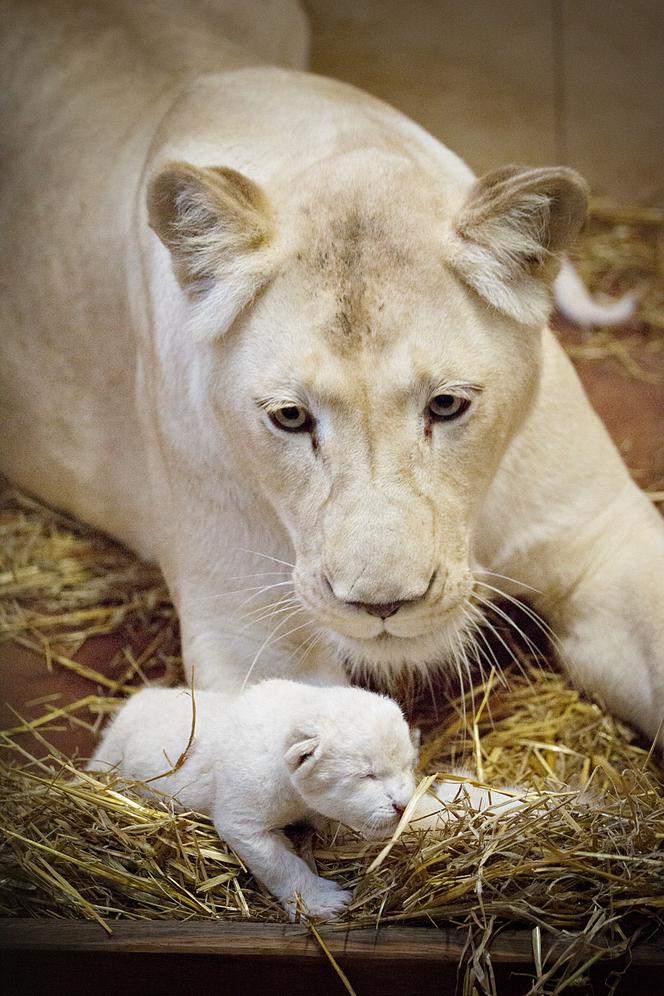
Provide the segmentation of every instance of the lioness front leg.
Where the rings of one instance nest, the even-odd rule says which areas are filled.
[[[601,421],[590,406],[573,367],[549,332],[544,337],[542,386],[535,407],[509,452],[495,481],[483,524],[485,546],[478,559],[498,575],[522,582],[521,597],[527,597],[549,623],[561,643],[561,659],[575,684],[599,698],[611,711],[633,723],[652,739],[657,733],[664,711],[664,522],[648,498],[636,487]],[[494,588],[504,585],[493,577]]]
[[[318,639],[318,633],[300,615],[291,623],[280,628],[273,622],[265,625],[259,620],[243,619],[241,615],[221,613],[213,619],[185,603],[178,606],[181,624],[183,661],[186,681],[200,688],[236,694],[246,686],[265,679],[281,677],[316,685],[347,685],[348,679],[342,663],[325,644]],[[283,632],[287,634],[285,640],[278,639]]]
[[[561,641],[561,657],[575,685],[594,694],[612,711],[631,722],[664,748],[664,525],[653,508],[648,506],[642,495],[630,488],[616,500],[606,515],[601,534],[585,550],[582,536],[568,553],[582,568],[577,581],[548,611],[553,627]]]

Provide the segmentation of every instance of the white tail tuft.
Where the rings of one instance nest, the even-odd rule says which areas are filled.
[[[618,325],[630,318],[634,312],[637,295],[632,291],[616,301],[606,304],[599,303],[592,297],[572,263],[565,257],[562,262],[560,271],[554,283],[554,298],[556,306],[563,316],[577,324],[586,326],[609,325]]]

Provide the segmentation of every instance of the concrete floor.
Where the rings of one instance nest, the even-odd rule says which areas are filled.
[[[664,205],[664,0],[302,0],[312,23],[312,70],[356,84],[403,110],[461,155],[479,172],[511,161],[536,165],[559,162],[575,166],[589,179],[595,192],[622,202]]]

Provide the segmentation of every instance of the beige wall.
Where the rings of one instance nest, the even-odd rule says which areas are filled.
[[[479,172],[509,161],[536,164],[566,162],[583,171],[597,192],[625,202],[664,203],[664,0],[303,0],[312,22],[312,70],[354,83],[399,107],[457,151]]]

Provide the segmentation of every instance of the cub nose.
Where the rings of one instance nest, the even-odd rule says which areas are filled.
[[[400,817],[402,816],[405,810],[405,806],[402,805],[396,802],[393,802],[393,808],[396,814]]]
[[[370,615],[385,619],[395,614],[404,603],[404,600],[385,603],[349,602],[349,604],[364,610]]]

